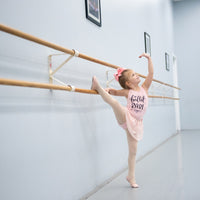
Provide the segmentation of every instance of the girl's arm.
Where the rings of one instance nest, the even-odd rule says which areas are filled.
[[[143,84],[142,85],[143,88],[148,91],[148,90],[150,87],[153,80],[153,73],[154,73],[152,60],[150,56],[151,55],[149,55],[145,53],[144,53],[140,56],[139,57],[139,58],[146,57],[148,60],[148,74]]]
[[[128,89],[124,89],[118,90],[111,88],[106,88],[105,90],[110,94],[116,96],[123,96],[128,97],[128,94],[129,90]]]

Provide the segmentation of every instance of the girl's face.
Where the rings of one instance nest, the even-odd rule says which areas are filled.
[[[134,86],[138,85],[140,82],[141,81],[139,76],[132,70],[129,70],[127,73],[128,81],[126,82],[129,87],[131,87],[131,85]]]

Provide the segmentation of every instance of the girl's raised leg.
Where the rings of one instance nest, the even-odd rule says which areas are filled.
[[[125,123],[126,120],[125,115],[125,107],[124,107],[114,98],[104,90],[98,82],[96,78],[97,77],[93,77],[92,81],[92,85],[91,89],[96,90],[101,96],[105,102],[109,104],[112,108],[114,112],[116,118],[119,124],[121,124]]]

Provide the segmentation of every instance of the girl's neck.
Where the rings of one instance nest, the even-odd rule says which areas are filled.
[[[131,89],[135,91],[140,91],[140,86],[138,85],[134,85],[136,86],[132,86]]]

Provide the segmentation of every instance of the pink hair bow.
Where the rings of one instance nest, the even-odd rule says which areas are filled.
[[[121,73],[126,69],[122,68],[118,68],[116,74],[115,72],[114,76],[117,81],[119,81],[119,77],[123,74]]]

